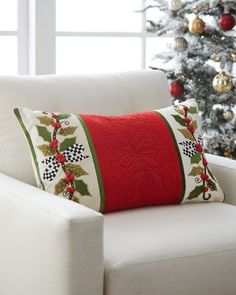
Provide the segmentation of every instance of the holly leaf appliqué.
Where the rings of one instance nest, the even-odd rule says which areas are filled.
[[[77,128],[76,126],[68,126],[70,127],[61,128],[58,134],[65,136],[70,135],[72,135],[75,131]]]
[[[68,119],[70,116],[70,114],[66,113],[62,113],[57,116],[58,120]]]
[[[216,182],[214,182],[210,179],[207,180],[207,185],[210,189],[212,191],[217,191],[217,187],[215,183]]]
[[[36,127],[38,131],[38,135],[44,139],[44,141],[50,142],[51,140],[51,134],[46,127],[42,126],[40,126],[36,125]]]
[[[69,164],[66,164],[66,169],[70,172],[75,176],[78,177],[86,175],[88,175],[88,173],[79,165],[73,164],[71,163],[67,163]]]
[[[172,115],[172,116],[175,120],[177,122],[182,126],[186,126],[186,124],[183,119],[183,118],[178,115]]]
[[[50,156],[52,156],[56,154],[56,151],[50,148],[47,144],[42,144],[44,145],[40,145],[36,147],[42,152],[45,157]]]
[[[195,155],[191,157],[191,164],[197,163],[198,164],[201,160],[201,154],[200,153],[196,153]]]
[[[68,138],[64,139],[60,145],[60,150],[61,152],[66,150],[68,148],[74,144],[75,144],[76,140],[76,137],[71,137],[73,138]]]
[[[191,132],[190,132],[186,129],[178,129],[186,139],[188,139],[192,141],[196,141],[195,140]]]
[[[197,114],[198,112],[198,108],[196,107],[191,106],[190,108],[189,106],[188,112],[192,114]]]
[[[80,193],[82,196],[87,195],[87,196],[91,196],[91,195],[88,189],[88,185],[82,180],[75,180],[75,185],[76,191]]]
[[[203,186],[196,186],[190,193],[188,197],[189,200],[191,200],[198,197],[199,195],[203,193]]]
[[[193,167],[191,171],[188,175],[191,176],[196,176],[201,174],[202,172],[203,174],[204,169],[200,166],[196,166],[198,167]]]
[[[40,116],[36,118],[40,121],[40,123],[47,126],[51,125],[54,121],[54,119],[46,116]]]
[[[55,190],[54,191],[55,195],[59,195],[60,194],[64,191],[66,186],[67,186],[67,181],[66,183],[65,179],[61,179],[55,186]]]
[[[198,127],[197,121],[195,120],[193,120],[191,124],[193,126],[194,130],[195,131]]]

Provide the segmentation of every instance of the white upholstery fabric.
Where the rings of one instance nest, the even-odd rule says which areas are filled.
[[[1,112],[0,121],[0,171],[10,176],[31,184],[35,184],[29,151],[21,129],[14,116],[12,110],[15,107],[25,107],[36,110],[83,113],[112,114],[120,114],[154,109],[170,105],[170,98],[167,81],[162,72],[152,71],[139,71],[132,72],[109,74],[74,76],[56,76],[56,75],[36,77],[0,77],[0,108]]]
[[[212,171],[217,178],[219,181],[220,179],[220,184],[222,188],[225,193],[226,198],[225,201],[230,204],[236,205],[236,161],[222,157],[217,156],[208,154],[207,153],[206,157],[212,170]]]
[[[115,213],[105,215],[104,220],[105,289],[105,295],[156,295],[236,295],[236,287],[236,207],[227,204],[217,203],[210,204],[194,204],[146,208]]]
[[[103,295],[103,216],[85,207],[52,195],[6,176],[0,174],[0,231],[1,235],[0,242],[0,295]]]

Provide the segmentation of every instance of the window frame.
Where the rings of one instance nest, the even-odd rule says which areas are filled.
[[[28,49],[27,42],[28,16],[27,10],[28,4],[28,0],[17,0],[17,29],[15,30],[0,30],[0,36],[13,36],[17,38],[17,74],[28,74]]]
[[[141,68],[146,69],[146,40],[147,36],[146,29],[146,13],[142,13],[142,28],[140,32],[110,32],[72,31],[56,31],[56,0],[29,0],[29,42],[30,46],[29,74],[39,75],[46,74],[56,74],[56,39],[58,36],[77,37],[128,37],[126,38],[139,37],[141,40]],[[142,0],[142,4],[144,5],[145,0]],[[43,19],[44,24],[42,27],[42,20]],[[49,44],[46,47],[45,44]]]
[[[18,21],[17,19],[18,28],[16,32],[18,46],[17,51],[17,62],[18,60],[17,70],[18,74],[22,75],[26,75],[29,74],[29,60],[28,58],[29,54],[28,37],[29,17],[28,19],[29,13],[28,9],[29,5],[29,0],[18,0]]]

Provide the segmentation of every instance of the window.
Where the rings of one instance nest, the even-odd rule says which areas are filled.
[[[146,67],[154,54],[163,49],[166,41],[157,42],[158,38],[146,34],[146,15],[138,12],[143,6],[145,0],[92,0],[88,1],[78,0],[0,0],[0,74],[52,74],[106,72],[141,69]]]
[[[107,0],[92,0],[88,1],[80,0],[56,0],[56,73],[75,73],[98,72],[106,72],[119,71],[133,69],[141,69],[143,65],[142,40],[145,33],[143,30],[143,15],[134,11],[140,10],[142,6],[142,0],[121,0],[117,1]]]
[[[18,70],[17,69],[17,31],[18,27],[17,20],[18,20],[17,13],[17,0],[11,0],[7,1],[1,0],[0,3],[0,53],[1,51],[0,58],[0,74],[16,74]]]

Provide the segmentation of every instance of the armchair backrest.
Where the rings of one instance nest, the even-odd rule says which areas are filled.
[[[16,178],[20,180],[34,185],[35,183],[29,152],[22,131],[14,116],[13,111],[14,107],[26,107],[35,110],[43,110],[53,112],[93,113],[100,114],[122,114],[155,109],[165,107],[171,104],[168,83],[163,73],[158,71],[136,71],[123,73],[91,75],[69,75],[65,76],[59,75],[51,75],[31,77],[23,76],[17,76],[13,77],[5,76],[0,76],[0,108],[1,112],[0,121],[0,172]]]

